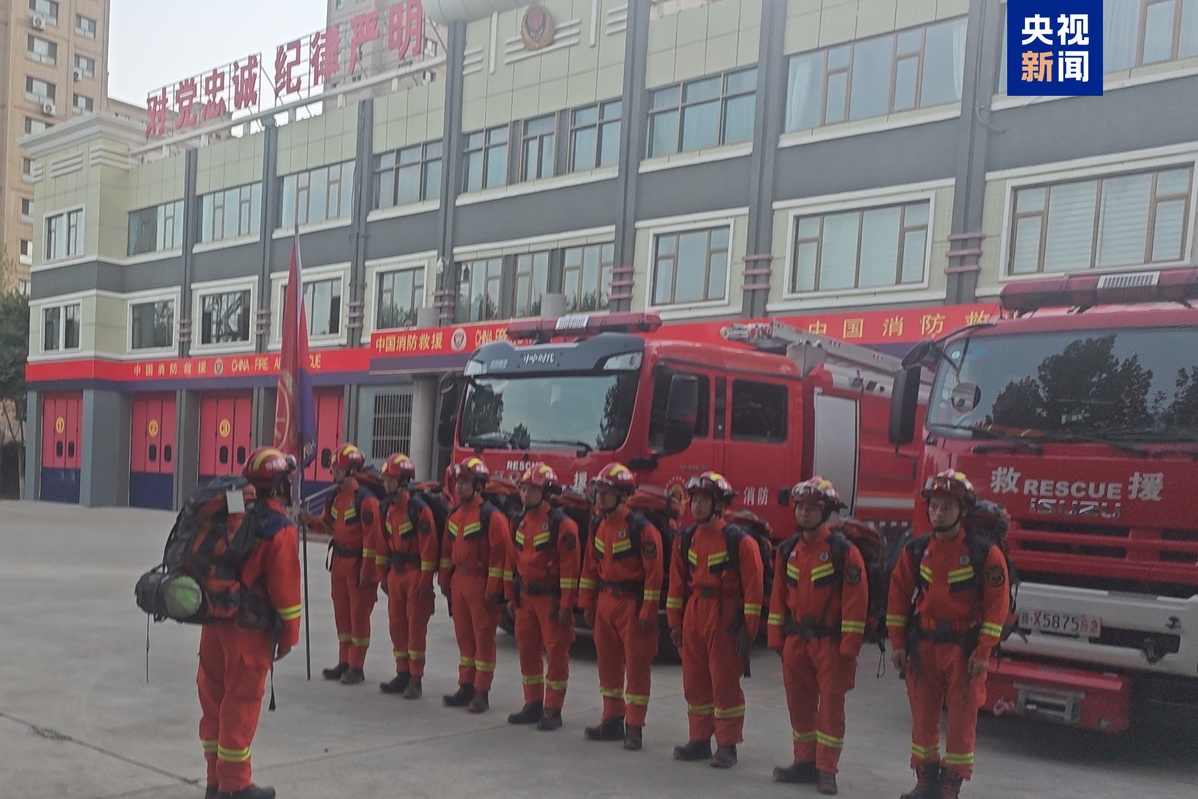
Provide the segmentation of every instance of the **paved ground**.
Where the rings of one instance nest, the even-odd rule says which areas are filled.
[[[172,517],[163,512],[0,502],[0,796],[6,799],[201,799],[204,768],[196,733],[199,712],[194,685],[198,629],[170,623],[152,626],[146,683],[146,623],[132,600],[135,579],[156,561]],[[376,608],[374,645],[367,661],[368,685],[350,688],[305,680],[303,646],[279,664],[275,679],[278,712],[265,713],[253,750],[257,781],[275,785],[283,799],[346,797],[708,796],[726,797],[815,795],[812,789],[771,783],[770,768],[790,760],[789,732],[777,658],[764,649],[754,652],[754,678],[747,680],[748,718],[740,765],[727,773],[670,760],[670,748],[686,738],[679,668],[657,666],[644,752],[627,754],[617,745],[583,741],[581,728],[597,719],[599,701],[593,649],[581,642],[576,651],[563,729],[550,735],[508,726],[504,717],[522,704],[513,639],[502,634],[491,714],[481,717],[441,707],[439,697],[456,683],[456,655],[450,623],[441,600],[429,636],[430,667],[424,701],[415,703],[379,694],[376,682],[392,676],[383,605]],[[1089,797],[1190,797],[1198,793],[1198,736],[1146,730],[1115,738],[1014,721],[983,718],[977,749],[978,775],[963,793],[968,797]],[[894,797],[910,787],[906,696],[893,672],[875,680],[877,660],[864,655],[856,689],[848,699],[849,728],[840,781],[842,796]],[[335,660],[334,633],[321,545],[311,544],[313,672]]]

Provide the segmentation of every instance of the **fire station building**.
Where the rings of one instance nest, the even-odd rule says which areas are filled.
[[[31,290],[29,496],[94,505],[175,506],[199,480],[239,469],[249,451],[272,433],[283,287],[295,239],[299,241],[321,450],[352,439],[376,462],[395,450],[412,454],[423,479],[442,465],[434,434],[441,376],[461,367],[473,348],[500,335],[511,318],[611,310],[655,313],[675,328],[777,316],[831,336],[901,352],[913,342],[986,317],[1005,281],[1078,272],[1198,263],[1195,255],[1198,65],[1198,0],[1105,0],[1101,97],[1007,96],[1005,3],[951,0],[395,0],[372,17],[279,50],[313,62],[283,75],[273,52],[260,59],[273,79],[308,80],[317,91],[300,100],[209,119],[175,86],[173,106],[148,128],[108,114],[82,116],[21,140],[33,157],[35,243]],[[390,71],[353,73],[354,48],[391,46],[399,26],[426,34]],[[330,480],[318,458],[305,479]]]

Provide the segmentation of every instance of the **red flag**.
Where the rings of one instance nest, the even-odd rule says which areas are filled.
[[[314,401],[311,376],[309,369],[308,332],[303,301],[299,239],[297,231],[293,245],[285,293],[281,332],[282,349],[277,394],[274,439],[274,446],[283,452],[294,456],[302,469],[312,461],[316,453]]]

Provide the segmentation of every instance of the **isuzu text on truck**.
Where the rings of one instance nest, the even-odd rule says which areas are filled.
[[[990,667],[987,707],[994,713],[1033,716],[1077,726],[1117,732],[1128,728],[1133,707],[1156,705],[1193,712],[1198,700],[1198,313],[1188,302],[1198,297],[1198,268],[1182,268],[1124,274],[1086,275],[1008,284],[1001,293],[1002,317],[915,347],[897,384],[890,435],[896,444],[909,444],[915,431],[918,388],[903,386],[925,367],[935,372],[924,428],[921,475],[952,467],[968,474],[980,495],[1004,504],[1013,519],[1008,544],[1022,581],[1017,594],[1020,634],[1012,635]]]

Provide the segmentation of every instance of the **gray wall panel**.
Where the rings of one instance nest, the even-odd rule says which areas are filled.
[[[566,187],[457,207],[456,246],[467,246],[611,225],[616,223],[618,213],[616,179],[609,179],[598,182]]]
[[[260,244],[256,242],[194,254],[192,278],[194,284],[218,280],[247,277],[256,279],[259,272]]]
[[[32,285],[32,299],[44,299],[81,291],[97,290],[122,293],[181,286],[183,263],[181,255],[127,266],[106,261],[96,261],[40,272]]]
[[[300,235],[300,243],[303,266],[311,267],[348,262],[352,255],[352,227],[348,224],[343,227],[309,233]],[[271,272],[287,272],[289,267],[293,236],[273,241]]]
[[[642,220],[748,206],[752,158],[747,156],[737,158],[697,164],[641,174],[638,178],[637,193],[637,219]]]
[[[406,255],[419,252],[437,251],[440,239],[440,229],[438,219],[438,212],[434,210],[424,213],[368,223],[367,259],[375,259]]]

